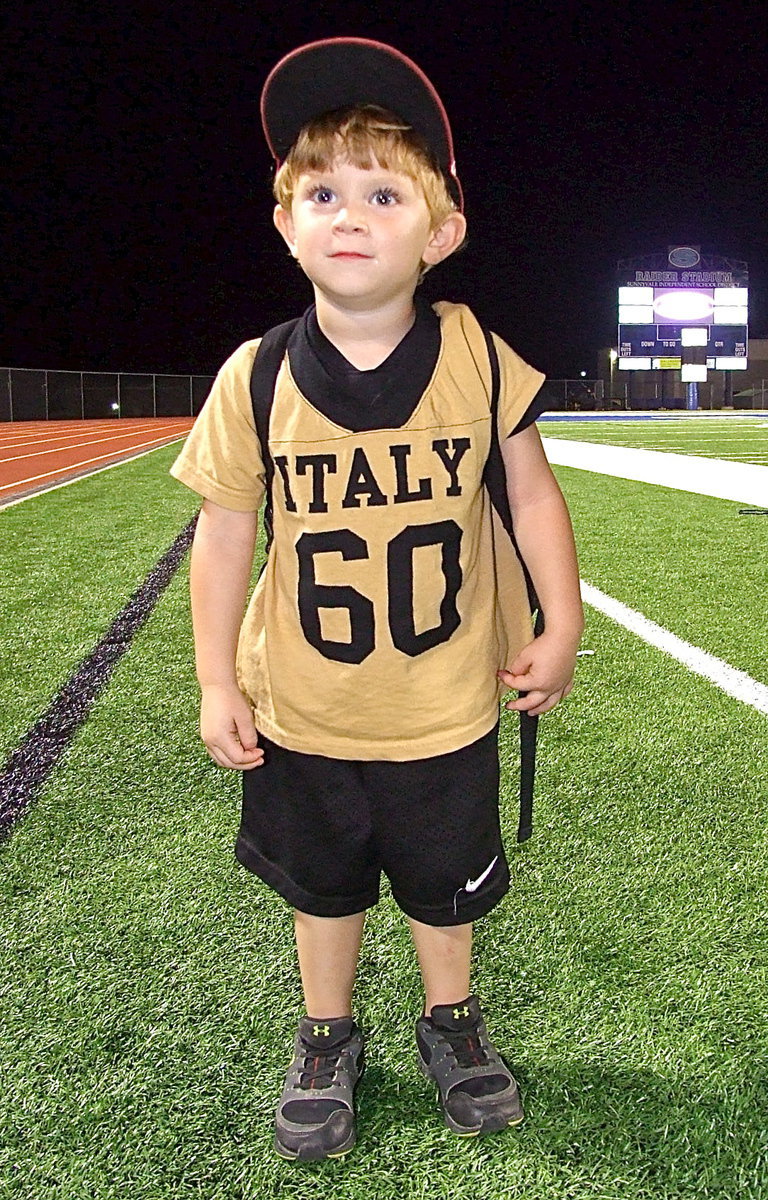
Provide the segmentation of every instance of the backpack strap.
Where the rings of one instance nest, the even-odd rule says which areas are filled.
[[[538,636],[544,630],[544,619],[531,578],[516,541],[506,486],[506,476],[498,433],[498,412],[500,388],[500,373],[498,357],[492,334],[484,329],[491,371],[491,444],[484,472],[484,482],[493,505],[506,532],[511,539],[524,573],[532,615],[535,611],[534,636]],[[520,711],[520,811],[517,839],[519,843],[530,838],[532,831],[532,815],[538,717]]]
[[[262,338],[254,359],[250,381],[250,390],[256,430],[260,445],[266,485],[264,522],[266,537],[266,550],[270,548],[273,536],[273,515],[272,492],[274,473],[274,463],[269,450],[269,426],[277,377],[285,355],[290,337],[300,317],[272,328]]]
[[[286,353],[289,341],[299,318],[272,328],[262,338],[254,359],[250,382],[250,389],[256,429],[260,444],[266,484],[264,524],[268,552],[273,536],[273,516],[272,493],[274,465],[269,449],[269,427],[277,377]],[[512,519],[506,488],[506,477],[498,434],[498,413],[500,386],[500,371],[497,353],[491,332],[484,330],[491,371],[491,443],[483,477],[492,503],[514,547],[523,568],[532,612],[536,613],[534,633],[537,637],[544,629],[544,620],[535,593],[530,575],[520,553],[514,534]],[[520,712],[520,813],[517,837],[518,843],[527,840],[532,834],[532,813],[538,717]]]

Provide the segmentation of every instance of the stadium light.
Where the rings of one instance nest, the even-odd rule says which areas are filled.
[[[714,323],[718,325],[742,325],[746,326],[748,319],[748,310],[746,306],[715,306],[713,311],[714,319]]]
[[[748,301],[748,289],[736,287],[715,287],[714,292],[714,302],[715,306],[730,306],[747,307]]]
[[[682,382],[691,383],[705,382],[707,378],[707,370],[706,363],[700,364],[691,363],[689,364],[682,364],[681,369],[681,378]]]
[[[719,370],[746,370],[748,365],[748,361],[746,357],[725,357],[715,357],[715,368]]]
[[[654,319],[654,310],[652,305],[621,304],[619,307],[619,325],[648,325],[653,323]]]
[[[618,290],[618,301],[619,305],[647,305],[652,306],[654,297],[654,291],[653,287],[632,286],[620,286]]]
[[[705,292],[693,290],[677,290],[664,292],[656,297],[653,304],[653,310],[659,316],[667,320],[678,321],[706,320],[712,316],[714,306],[713,297]]]
[[[681,328],[681,343],[683,347],[702,346],[707,346],[709,333],[707,327],[700,327],[696,328]]]

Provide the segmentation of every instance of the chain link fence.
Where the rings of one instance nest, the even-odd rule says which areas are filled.
[[[630,384],[625,381],[616,382],[606,397],[604,405],[605,409],[642,411],[647,410],[683,410],[689,408],[687,393],[688,386],[676,379],[670,383],[656,379],[641,379]],[[758,380],[745,389],[724,391],[722,381],[707,381],[696,385],[696,409],[703,411],[760,411],[768,408],[768,380]],[[637,375],[646,375],[638,371]]]
[[[616,407],[615,403],[608,404],[605,399],[604,380],[579,378],[577,379],[547,379],[542,388],[541,395],[546,399],[548,411],[591,411],[600,410],[605,407]]]
[[[215,376],[61,371],[12,368],[0,368],[0,422],[42,420],[68,420],[125,417],[141,418],[197,416],[210,390]],[[542,389],[549,411],[612,411],[686,407],[684,395],[671,397],[663,394],[661,385],[654,383],[641,398],[632,396],[626,383],[615,384],[613,395],[607,394],[603,379],[547,379]],[[733,409],[768,410],[768,380],[760,380],[753,387],[733,393],[732,404]],[[722,397],[711,384],[698,386],[698,405],[702,410],[722,408]]]
[[[672,385],[656,379],[642,379],[632,387],[625,381],[615,381],[611,389],[602,379],[591,380],[579,379],[546,380],[542,390],[546,398],[549,411],[605,411],[686,410],[688,406],[686,385],[677,381]],[[743,410],[763,411],[768,409],[768,380],[757,380],[749,387],[724,395],[722,383],[709,382],[697,384],[697,408],[702,411]]]
[[[61,371],[9,368],[0,368],[0,422],[44,420],[68,420],[128,417],[140,418],[196,416],[210,391],[215,376]]]

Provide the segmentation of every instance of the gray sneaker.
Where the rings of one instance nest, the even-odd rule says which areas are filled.
[[[287,1072],[285,1086],[277,1107],[275,1122],[275,1150],[284,1158],[312,1161],[342,1156],[352,1149],[356,1141],[354,1091],[364,1071],[363,1037],[350,1017],[318,1022],[305,1017],[300,1022],[294,1046],[294,1058]]]
[[[421,1069],[437,1086],[446,1126],[458,1135],[471,1136],[497,1131],[523,1122],[524,1114],[516,1082],[505,1062],[490,1041],[477,998],[472,996],[455,1006],[436,1006],[429,1017],[419,1018],[416,1027]]]

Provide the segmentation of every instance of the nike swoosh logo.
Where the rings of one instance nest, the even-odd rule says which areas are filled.
[[[490,875],[498,860],[498,856],[496,856],[482,874],[475,880],[468,879],[465,887],[465,891],[470,893],[476,891]]]

